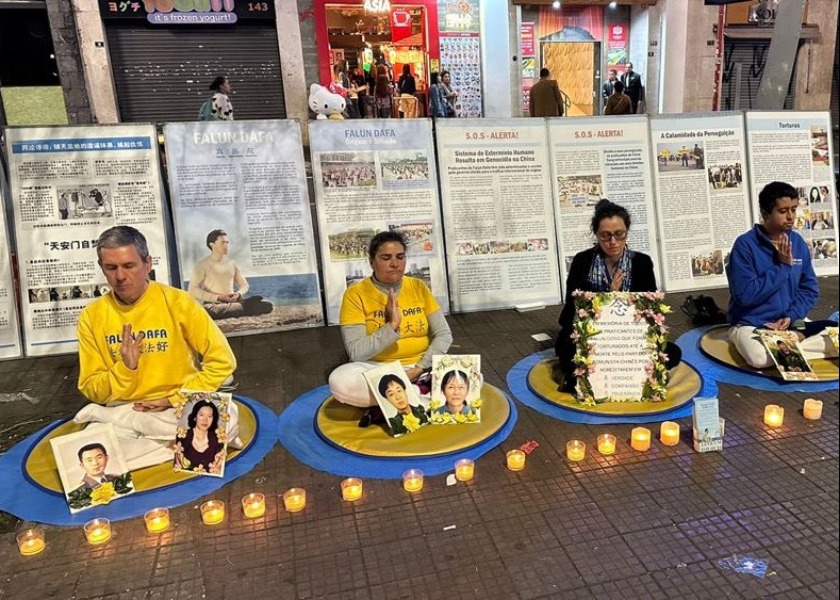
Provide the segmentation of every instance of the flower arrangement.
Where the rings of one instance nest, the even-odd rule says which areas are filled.
[[[133,491],[133,486],[130,473],[125,473],[116,477],[112,480],[93,488],[82,486],[69,493],[67,497],[69,507],[73,509],[80,509],[92,506],[111,503],[109,502],[118,497]]]
[[[573,360],[576,365],[575,374],[578,384],[578,400],[581,405],[590,406],[606,402],[661,402],[665,400],[668,374],[665,364],[666,357],[664,351],[667,340],[667,329],[664,316],[670,312],[670,307],[664,303],[664,293],[659,291],[635,293],[625,292],[585,292],[578,290],[572,293],[575,300],[576,317],[571,336],[576,345],[576,352]],[[643,320],[647,323],[647,346],[651,357],[645,365],[647,376],[644,385],[641,398],[595,398],[589,376],[596,371],[595,357],[597,350],[596,337],[599,333],[597,322],[604,307],[618,300],[622,301],[635,309],[634,318],[637,322]]]
[[[413,414],[410,413],[403,416],[403,425],[409,433],[413,432],[420,428],[421,424],[420,419]]]

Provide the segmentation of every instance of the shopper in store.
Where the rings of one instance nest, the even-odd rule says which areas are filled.
[[[457,117],[456,102],[459,94],[451,87],[451,75],[449,71],[443,70],[440,75],[440,84],[445,101],[444,109],[445,111],[445,117]]]
[[[557,81],[551,78],[549,69],[543,67],[540,71],[540,78],[538,82],[531,87],[529,94],[529,108],[530,116],[535,117],[551,117],[564,116],[563,98]]]
[[[446,118],[446,113],[445,109],[446,105],[446,99],[439,78],[440,76],[438,72],[432,72],[430,75],[430,87],[429,91],[430,99],[430,116],[436,118]]]
[[[390,118],[393,93],[393,87],[388,76],[388,69],[383,63],[376,66],[377,71],[376,82],[374,91],[378,108],[380,118]]]

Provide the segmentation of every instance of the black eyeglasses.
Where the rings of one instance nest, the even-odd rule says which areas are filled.
[[[611,239],[615,239],[617,241],[622,241],[626,239],[627,235],[627,230],[622,230],[614,232],[600,232],[596,235],[600,241],[607,242]]]

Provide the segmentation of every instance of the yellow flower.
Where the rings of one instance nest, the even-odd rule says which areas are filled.
[[[472,403],[473,408],[477,409],[481,408],[482,404],[482,400],[480,398],[475,400]]]
[[[430,402],[430,406],[431,410],[435,410],[441,407],[443,403],[439,400],[434,400]]]
[[[467,420],[471,422],[476,422],[478,419],[477,414],[473,411],[471,411],[467,416]]]
[[[443,416],[438,413],[436,413],[432,415],[431,420],[433,423],[442,423],[443,421],[442,417]]]
[[[453,421],[452,416],[451,414],[447,412],[442,415],[443,421],[445,423],[450,423]]]
[[[93,505],[108,504],[111,500],[117,496],[113,482],[107,482],[95,488],[91,492],[91,500]]]
[[[467,420],[466,416],[460,413],[456,413],[454,416],[455,421],[459,423],[465,423]]]
[[[413,414],[408,414],[403,416],[403,424],[409,433],[417,430],[420,426],[420,422],[418,417]]]

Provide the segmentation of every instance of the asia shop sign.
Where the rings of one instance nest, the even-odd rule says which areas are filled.
[[[240,19],[275,19],[274,0],[262,2],[237,0],[99,0],[100,13],[103,19],[143,18],[153,24],[188,24],[203,25],[234,24]]]

